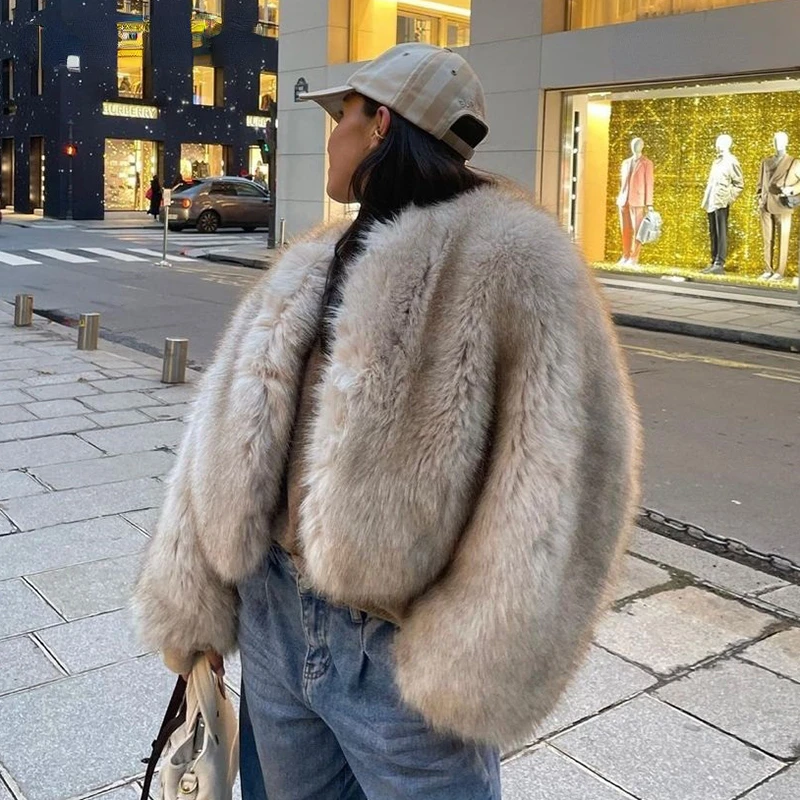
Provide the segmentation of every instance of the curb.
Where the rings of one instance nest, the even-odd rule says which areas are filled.
[[[251,258],[225,254],[226,253],[197,253],[197,251],[187,250],[180,253],[186,256],[217,263],[233,264],[263,271],[269,269],[272,263],[269,259],[255,257]]]
[[[616,325],[625,327],[690,336],[733,343],[753,345],[769,349],[795,353],[800,352],[800,336],[788,336],[736,328],[730,328],[667,318],[661,318],[615,312],[612,316]]]

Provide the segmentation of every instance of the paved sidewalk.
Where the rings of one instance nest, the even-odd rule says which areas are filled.
[[[28,228],[52,229],[67,228],[85,229],[154,228],[155,224],[152,218],[145,211],[123,212],[106,212],[104,220],[62,220],[50,217],[44,217],[38,214],[25,214],[5,211],[2,216],[2,224]]]
[[[74,331],[37,319],[32,328],[14,329],[8,304],[0,309],[0,618],[0,800],[74,800],[97,796],[107,800],[135,800],[147,750],[162,715],[173,682],[155,655],[142,652],[131,634],[126,602],[182,431],[193,386],[163,387],[157,359],[104,342],[96,353],[75,350]],[[800,792],[800,586],[640,530],[633,537],[612,610],[604,617],[586,663],[562,702],[524,749],[510,756],[503,767],[505,800],[798,800]],[[236,659],[228,665],[228,681],[238,693]]]
[[[800,352],[800,308],[797,293],[774,294],[710,288],[706,286],[672,285],[655,281],[646,282],[598,274],[612,308],[615,320],[619,325],[767,347],[773,349]],[[221,263],[231,263],[258,269],[268,269],[276,258],[275,251],[265,251],[263,247],[233,246],[221,248],[188,248],[183,254]]]

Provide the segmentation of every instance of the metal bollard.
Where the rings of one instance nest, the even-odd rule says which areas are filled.
[[[78,335],[77,350],[96,350],[98,345],[100,313],[92,313],[80,314],[78,330]]]
[[[281,218],[280,223],[280,248],[285,248],[285,218]]]
[[[184,383],[188,357],[188,346],[189,340],[184,338],[166,338],[165,342],[161,383],[174,384]]]
[[[29,326],[32,324],[33,308],[33,303],[34,299],[32,295],[20,294],[15,297],[14,327],[21,327]]]

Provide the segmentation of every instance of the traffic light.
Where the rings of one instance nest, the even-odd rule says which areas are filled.
[[[73,157],[77,155],[77,146],[73,143],[69,142],[64,147],[64,152],[68,157]]]
[[[269,158],[270,150],[266,140],[262,138],[256,140],[260,151],[262,163],[267,163]]]

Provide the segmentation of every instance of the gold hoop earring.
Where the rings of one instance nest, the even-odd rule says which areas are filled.
[[[377,136],[380,140],[384,141],[386,137],[383,135],[377,130],[375,132],[375,136]]]

